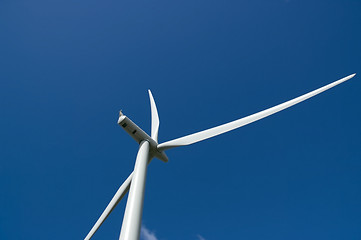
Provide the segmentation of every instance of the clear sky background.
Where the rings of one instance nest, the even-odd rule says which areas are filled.
[[[0,239],[83,239],[122,183],[133,169],[138,146],[117,124],[119,109],[147,132],[150,128],[150,111],[147,89],[151,88],[157,104],[161,123],[159,137],[162,142],[246,116],[298,96],[353,73],[360,73],[352,80],[282,112],[227,134],[194,145],[168,150],[169,162],[153,161],[148,170],[143,218],[143,240],[182,240],[245,239],[249,240],[296,239],[361,239],[361,0],[312,1],[288,0],[224,1],[184,0],[180,1],[66,0],[1,0],[0,8]],[[125,205],[123,200],[95,235],[94,239],[118,239]]]

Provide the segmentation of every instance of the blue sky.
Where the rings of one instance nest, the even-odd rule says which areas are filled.
[[[165,141],[234,120],[283,102],[353,73],[360,73],[355,78],[297,106],[227,134],[193,145],[167,151],[170,161],[166,164],[155,159],[149,167],[143,216],[143,240],[282,239],[361,239],[361,233],[361,10],[361,0],[327,1],[266,0],[252,1],[131,1],[3,0],[0,4],[0,145],[0,239],[83,239],[121,184],[133,169],[138,146],[116,123],[119,109],[146,131],[150,130],[150,111],[147,89],[151,89],[157,104],[160,118],[159,142]],[[93,239],[118,239],[125,204],[123,200],[95,235]]]

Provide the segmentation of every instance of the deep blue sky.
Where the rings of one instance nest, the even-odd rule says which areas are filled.
[[[161,142],[211,127],[254,113],[315,89],[354,72],[360,73],[354,79],[297,106],[227,134],[190,146],[168,151],[169,163],[165,164],[155,159],[149,167],[142,223],[160,240],[235,239],[259,240],[268,239],[361,239],[361,0],[309,1],[292,0],[224,1],[183,0],[179,1],[135,1],[107,0],[99,1],[37,0],[31,1],[1,0],[0,9],[0,239],[83,239],[120,185],[132,170],[138,146],[116,123],[119,109],[146,131],[150,130],[150,110],[147,89],[151,89],[157,103],[161,122],[159,137]],[[125,204],[124,200],[95,235],[94,239],[118,239]]]

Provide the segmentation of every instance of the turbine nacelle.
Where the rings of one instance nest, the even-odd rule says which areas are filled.
[[[120,111],[119,114],[118,124],[139,144],[144,141],[148,141],[150,145],[150,158],[156,157],[164,162],[168,162],[168,158],[164,152],[165,151],[159,151],[158,148],[158,144],[156,140],[151,137],[144,131],[131,120]]]

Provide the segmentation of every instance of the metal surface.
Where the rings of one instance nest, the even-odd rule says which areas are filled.
[[[138,240],[139,238],[141,223],[141,219],[143,207],[144,194],[145,184],[147,169],[147,165],[149,158],[149,142],[143,141],[140,145],[133,173],[133,177],[129,193],[126,207],[119,239],[122,240]]]

